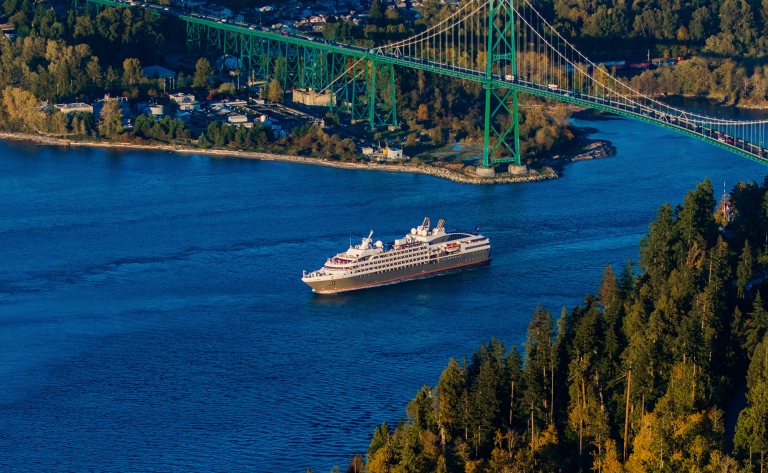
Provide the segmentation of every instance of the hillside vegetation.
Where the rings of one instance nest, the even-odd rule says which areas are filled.
[[[663,205],[640,243],[639,275],[630,262],[617,274],[608,265],[595,295],[587,295],[582,304],[555,317],[542,306],[535,309],[522,350],[508,349],[496,338],[482,344],[469,359],[451,359],[434,387],[424,386],[406,408],[406,418],[393,428],[385,423],[376,428],[365,456],[368,473],[577,472],[765,472],[768,449],[768,314],[762,294],[768,294],[765,278],[768,265],[768,184],[740,183],[731,193],[734,218],[728,224],[724,212],[716,212],[712,186],[707,180],[686,196],[681,206]],[[731,399],[742,397],[746,388],[746,406],[739,415],[734,434],[726,431],[724,409]],[[347,471],[357,471],[363,456],[359,455]]]

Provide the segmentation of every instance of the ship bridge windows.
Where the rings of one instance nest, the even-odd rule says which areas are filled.
[[[472,237],[470,236],[472,235],[456,233],[458,234],[453,234],[449,235],[447,240],[445,241],[452,241],[468,237]]]
[[[443,243],[458,240],[465,238],[472,237],[472,235],[459,233],[453,233],[440,238],[435,239],[430,243],[434,244]]]

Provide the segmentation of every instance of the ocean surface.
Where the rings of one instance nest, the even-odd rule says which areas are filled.
[[[741,179],[762,181],[768,168],[717,148],[650,125],[619,119],[576,124],[593,126],[619,149],[615,158],[568,164],[562,179],[532,184],[493,186],[464,185],[424,175],[334,169],[316,166],[150,152],[53,148],[15,142],[0,143],[0,472],[165,472],[169,471],[254,472],[326,472],[367,448],[374,426],[403,418],[405,405],[423,384],[434,385],[450,357],[469,355],[483,341],[496,336],[509,347],[522,343],[529,318],[538,303],[556,314],[581,302],[596,287],[605,264],[619,267],[638,254],[638,244],[655,212],[665,202],[678,203],[696,183],[709,176],[718,195]],[[493,262],[489,267],[416,282],[333,296],[315,296],[300,280],[302,270],[315,270],[329,257],[373,231],[382,241],[401,236],[427,216],[461,230],[477,227],[491,238]]]

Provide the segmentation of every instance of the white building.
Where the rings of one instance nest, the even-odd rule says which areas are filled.
[[[238,114],[232,114],[227,117],[227,119],[228,123],[240,125],[248,122],[248,118],[246,115]]]
[[[65,115],[78,112],[82,112],[93,113],[93,106],[88,104],[82,103],[67,103],[65,104],[56,104],[55,108],[61,111]]]
[[[390,160],[395,160],[402,159],[403,155],[402,153],[402,149],[398,148],[389,148],[384,150],[384,154],[387,159]]]
[[[199,110],[200,106],[196,99],[194,95],[190,94],[178,93],[169,95],[170,100],[178,104],[179,110],[186,111],[190,111]]]

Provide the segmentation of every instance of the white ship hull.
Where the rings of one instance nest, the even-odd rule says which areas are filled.
[[[313,291],[321,294],[336,293],[381,286],[441,275],[490,263],[490,249],[479,251],[470,254],[456,254],[433,260],[417,266],[408,267],[384,273],[372,273],[344,278],[320,280],[303,280],[311,287]]]
[[[410,234],[387,245],[379,241],[374,244],[371,238],[373,232],[359,244],[329,259],[321,269],[310,273],[305,273],[302,279],[315,292],[323,294],[336,293],[393,284],[406,281],[434,276],[482,265],[490,262],[490,244],[488,238],[472,233],[446,233],[442,219],[434,229],[429,230],[429,220],[427,217],[421,226],[412,229]]]

